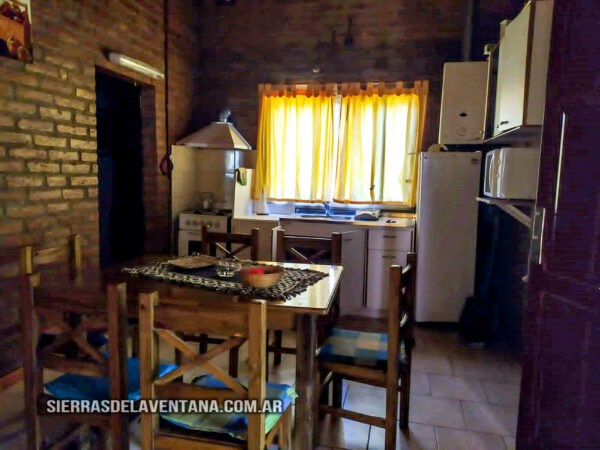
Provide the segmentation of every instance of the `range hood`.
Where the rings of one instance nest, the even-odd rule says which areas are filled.
[[[221,150],[252,150],[251,146],[244,138],[238,130],[228,121],[231,111],[227,109],[219,113],[219,121],[214,122],[190,135],[178,141],[176,145],[184,145],[190,147]]]

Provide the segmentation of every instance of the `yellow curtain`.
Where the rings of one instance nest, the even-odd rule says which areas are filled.
[[[416,155],[420,146],[421,122],[420,95],[414,93],[386,94],[350,93],[342,97],[340,127],[338,142],[337,169],[335,181],[334,201],[341,203],[387,203],[414,206],[414,189],[416,185]]]
[[[319,202],[326,201],[331,189],[330,180],[334,146],[333,137],[333,110],[335,97],[324,92],[314,95],[308,95],[293,93],[284,93],[280,96],[277,92],[272,95],[266,93],[262,94],[258,135],[256,172],[253,187],[253,198],[258,198],[263,190],[269,200],[308,202]]]

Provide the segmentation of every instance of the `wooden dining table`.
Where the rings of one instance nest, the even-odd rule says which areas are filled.
[[[267,300],[267,325],[270,330],[295,330],[296,340],[296,390],[298,394],[295,404],[295,424],[294,449],[314,449],[313,436],[314,416],[313,418],[315,366],[315,355],[317,348],[317,317],[328,314],[336,294],[343,268],[339,266],[329,265],[316,265],[289,263],[260,262],[260,264],[276,264],[286,268],[311,269],[329,274],[293,297],[284,301],[274,300]],[[103,269],[104,282],[126,282],[128,295],[128,313],[133,317],[137,317],[138,305],[138,293],[144,292],[158,291],[159,295],[182,298],[195,301],[222,299],[224,303],[244,300],[240,296],[211,290],[185,286],[139,277],[135,277],[122,272],[123,267],[141,266],[167,259],[165,255],[145,255],[135,259]]]

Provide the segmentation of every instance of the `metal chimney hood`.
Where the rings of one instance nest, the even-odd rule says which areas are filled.
[[[213,122],[209,125],[178,141],[177,145],[207,149],[226,150],[252,150],[251,146],[244,138],[238,130],[228,121],[231,111],[228,108],[219,114],[219,121]]]

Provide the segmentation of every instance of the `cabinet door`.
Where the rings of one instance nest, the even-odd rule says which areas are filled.
[[[346,232],[342,233],[342,265],[344,269],[342,275],[340,282],[340,315],[359,314],[364,307],[363,302],[365,274],[365,230],[358,230],[356,231]]]
[[[389,276],[389,269],[391,265],[405,265],[408,252],[404,252],[380,250],[369,250],[368,255],[367,299],[367,308],[370,310],[387,310],[387,300]]]
[[[439,144],[474,144],[483,141],[488,64],[487,62],[461,62],[457,63],[445,63],[444,69],[440,121]]]
[[[531,8],[529,3],[518,16],[506,26],[505,33],[499,45],[499,59],[496,98],[496,107],[494,121],[494,136],[510,129],[522,125],[524,116],[527,59],[528,41],[531,13]]]

